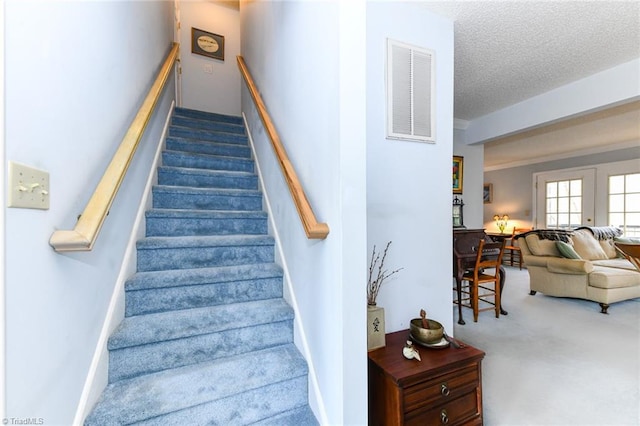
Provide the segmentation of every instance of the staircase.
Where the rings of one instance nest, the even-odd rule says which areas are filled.
[[[84,425],[140,424],[149,425],[318,425],[308,405],[306,362],[293,343],[293,310],[282,298],[283,286],[282,270],[274,263],[274,241],[267,233],[267,215],[262,210],[262,197],[241,118],[176,108],[163,154],[163,165],[158,168],[158,185],[153,188],[153,208],[146,213],[146,237],[137,243],[138,272],[125,283],[125,318],[109,340],[109,383]]]

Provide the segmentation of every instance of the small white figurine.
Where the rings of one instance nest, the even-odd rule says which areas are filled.
[[[412,341],[407,340],[406,344],[403,349],[403,356],[408,359],[416,359],[419,361],[421,361],[420,355],[418,351],[413,345]]]

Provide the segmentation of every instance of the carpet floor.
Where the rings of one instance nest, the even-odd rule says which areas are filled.
[[[454,336],[486,352],[482,366],[484,417],[484,425],[608,425],[615,426],[640,424],[640,299],[611,304],[608,315],[601,314],[597,303],[575,299],[550,297],[540,293],[529,295],[529,276],[525,269],[507,267],[503,304],[509,315],[497,319],[491,311],[481,312],[478,322],[474,324],[471,309],[462,310],[467,325],[457,325],[458,313],[454,308]]]

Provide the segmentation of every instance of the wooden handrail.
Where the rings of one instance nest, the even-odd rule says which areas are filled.
[[[101,228],[137,148],[145,129],[158,101],[178,55],[179,43],[173,43],[173,46],[148,94],[134,119],[84,210],[73,230],[59,230],[54,232],[48,242],[57,252],[80,251],[88,251],[92,249]]]
[[[250,74],[246,64],[242,56],[237,56],[237,60],[239,68],[254,101],[258,112],[268,134],[290,191],[308,239],[325,239],[329,233],[329,228],[327,224],[318,222],[308,201],[302,186],[281,142],[274,125],[266,109],[266,107]]]

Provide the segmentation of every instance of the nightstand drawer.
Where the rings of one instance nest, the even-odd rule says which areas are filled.
[[[479,387],[480,383],[479,371],[477,365],[472,365],[461,368],[427,381],[407,388],[404,395],[405,408],[405,412],[409,412],[420,408],[424,406],[431,406],[447,402],[452,400]]]
[[[482,422],[478,408],[478,396],[476,391],[471,391],[442,405],[435,407],[425,407],[422,409],[406,413],[404,424],[407,426],[425,426],[446,425],[450,426],[461,425],[482,424]]]

